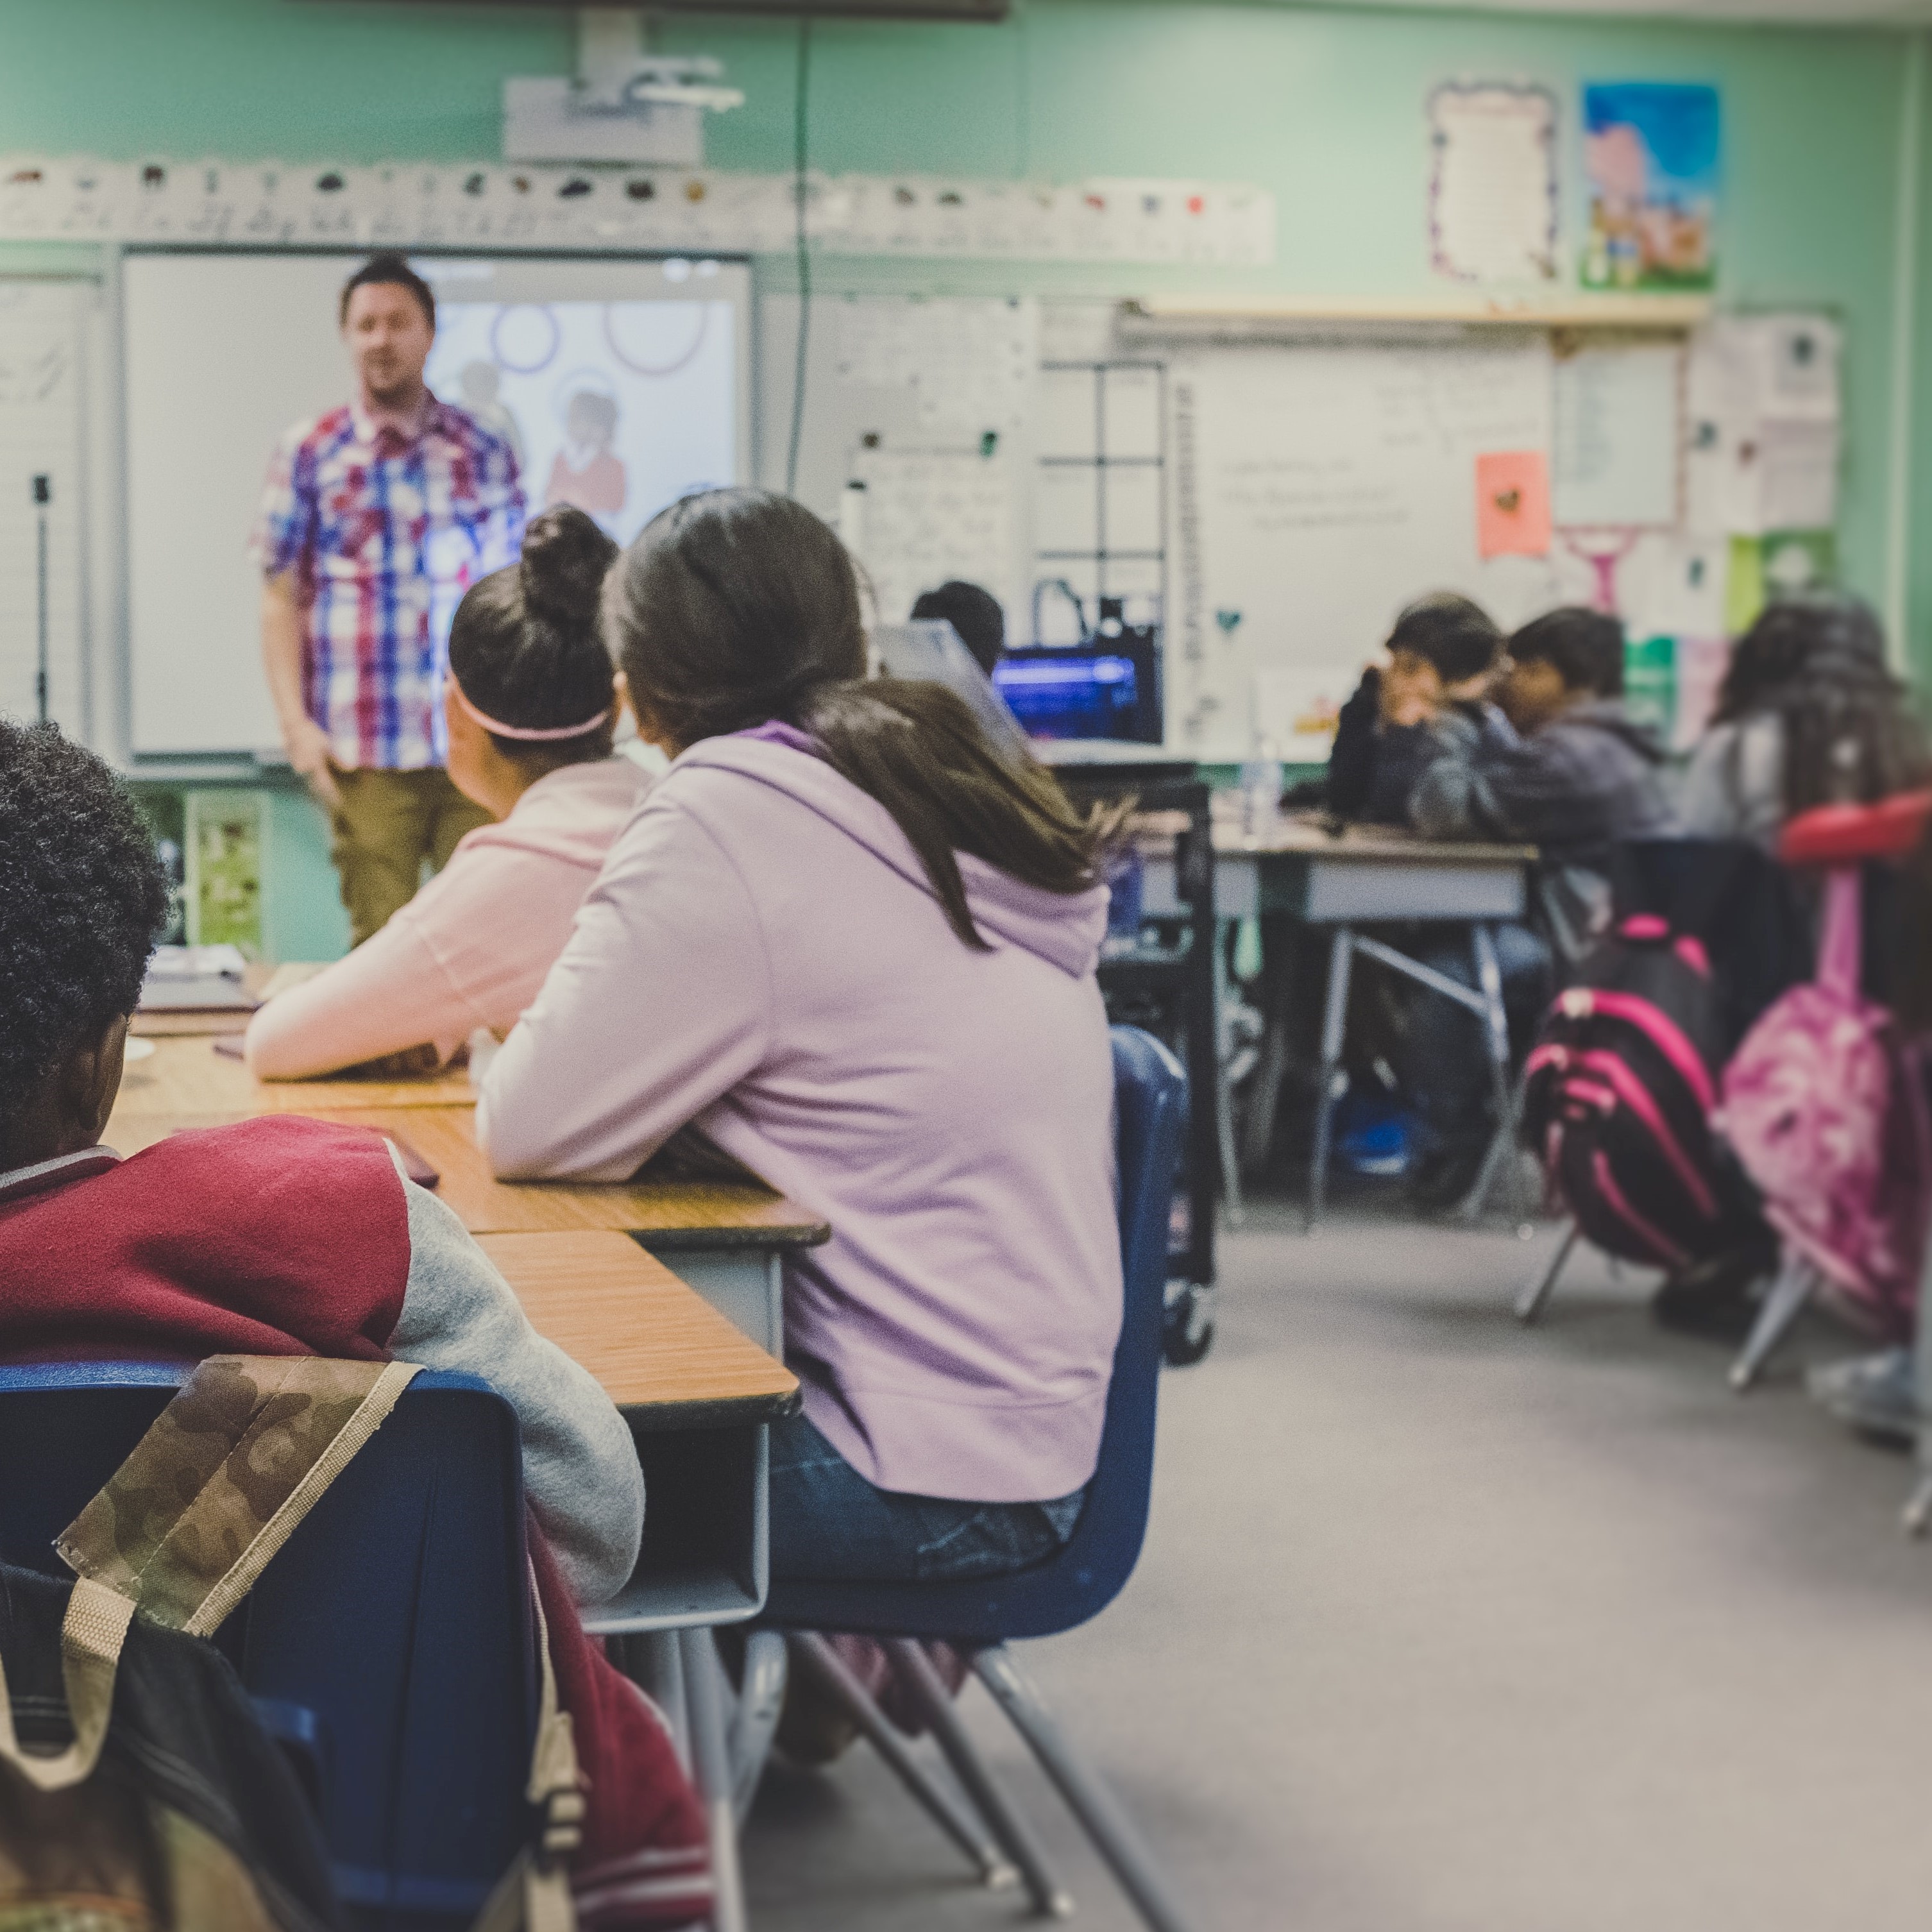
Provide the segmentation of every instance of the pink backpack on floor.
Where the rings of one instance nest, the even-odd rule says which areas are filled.
[[[1900,1049],[1890,1015],[1861,994],[1861,876],[1856,867],[1839,866],[1828,874],[1818,970],[1813,982],[1789,991],[1760,1017],[1724,1072],[1715,1124],[1762,1196],[1763,1213],[1787,1245],[1815,1265],[1830,1282],[1895,1331],[1906,1329],[1916,1294],[1928,1192],[1924,1105],[1916,1072]]]

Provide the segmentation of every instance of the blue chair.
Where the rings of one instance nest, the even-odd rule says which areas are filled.
[[[338,1892],[360,1932],[439,1932],[466,1928],[533,1828],[525,1793],[538,1696],[529,1600],[519,1432],[514,1411],[482,1382],[464,1374],[422,1372],[370,1441],[325,1492],[218,1636],[271,1730],[286,1746],[315,1799]],[[181,1365],[94,1362],[0,1368],[0,1560],[55,1576],[68,1577],[51,1544],[133,1448],[188,1372]]]
[[[1168,1049],[1138,1028],[1113,1028],[1120,1228],[1126,1295],[1097,1466],[1074,1534],[1052,1559],[1012,1576],[946,1583],[844,1584],[773,1581],[764,1621],[791,1633],[858,1633],[882,1640],[902,1685],[921,1708],[953,1769],[1043,1912],[1064,1916],[1072,1904],[1048,1870],[1038,1844],[966,1735],[918,1640],[941,1640],[972,1655],[974,1670],[1018,1729],[1144,1919],[1157,1932],[1183,1932],[1184,1924],[1135,1831],[1098,1778],[1073,1751],[1006,1648],[1010,1640],[1048,1636],[1078,1626],[1104,1609],[1128,1580],[1142,1548],[1150,1502],[1158,1381],[1162,1358],[1169,1220],[1186,1116],[1185,1076]],[[847,1706],[929,1812],[977,1858],[991,1882],[1000,1870],[953,1802],[920,1773],[856,1684],[844,1674],[822,1640],[806,1634],[794,1638],[795,1654]]]

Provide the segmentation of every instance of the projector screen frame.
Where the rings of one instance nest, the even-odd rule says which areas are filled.
[[[99,732],[100,748],[118,768],[136,781],[163,782],[262,782],[289,769],[278,745],[211,751],[140,749],[136,744],[134,587],[130,547],[134,524],[129,424],[128,264],[152,256],[218,260],[334,259],[350,268],[382,250],[376,245],[346,246],[340,243],[262,244],[196,242],[104,244],[100,283],[105,315],[100,448],[107,469],[106,486],[96,495],[108,568],[103,573],[108,662],[100,688],[107,700]],[[407,260],[418,265],[482,262],[516,270],[561,264],[586,268],[712,264],[734,272],[734,458],[739,484],[754,483],[758,475],[757,283],[748,252],[717,250],[478,248],[440,245],[400,248]],[[342,400],[349,395],[350,380],[345,356]],[[460,298],[439,290],[439,304]]]

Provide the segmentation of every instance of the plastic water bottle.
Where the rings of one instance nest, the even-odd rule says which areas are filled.
[[[1249,759],[1241,766],[1240,776],[1244,836],[1251,841],[1266,841],[1276,829],[1282,784],[1282,765],[1274,740],[1264,737],[1258,740]]]

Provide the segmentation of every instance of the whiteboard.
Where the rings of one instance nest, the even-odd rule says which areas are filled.
[[[260,579],[248,550],[272,450],[290,427],[347,400],[350,378],[337,325],[338,291],[361,254],[134,250],[123,266],[121,328],[124,377],[130,744],[136,754],[274,753],[280,735],[260,662]],[[616,402],[625,473],[621,510],[602,514],[614,534],[626,538],[657,508],[689,488],[735,482],[749,472],[749,272],[742,263],[524,257],[418,256],[415,264],[439,290],[440,334],[428,374],[448,401],[465,402],[464,378],[481,363],[496,370],[490,409],[514,421],[533,505],[554,489],[571,398],[589,389]]]
[[[72,280],[0,280],[0,712],[28,719],[38,715],[40,512],[32,500],[32,478],[46,476],[51,500],[46,509],[49,715],[72,736],[91,736],[85,641],[88,615],[85,574],[88,480],[86,472],[83,368],[86,316],[98,299],[92,286]]]
[[[1166,641],[1168,745],[1205,759],[1239,759],[1264,734],[1290,759],[1325,758],[1328,740],[1322,728],[1378,650],[1400,609],[1420,595],[1448,590],[1474,596],[1507,632],[1556,601],[1554,568],[1546,558],[1478,556],[1474,462],[1484,453],[1550,450],[1552,362],[1545,336],[1438,345],[1367,344],[1208,348],[1177,354],[1168,364],[1174,606]]]
[[[1034,440],[1038,394],[1042,308],[1032,297],[945,298],[833,295],[814,298],[806,344],[806,394],[796,483],[798,498],[840,528],[867,575],[880,622],[903,622],[919,592],[955,577],[982,584],[1002,602],[1010,638],[1024,635],[1030,590]],[[758,476],[767,488],[786,487],[801,302],[787,294],[760,303]]]

